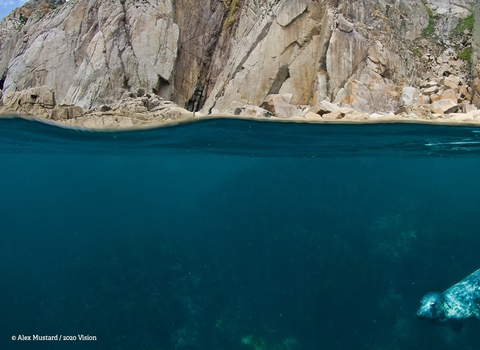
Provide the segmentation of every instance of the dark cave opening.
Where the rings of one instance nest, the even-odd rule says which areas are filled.
[[[171,97],[172,91],[170,82],[159,75],[158,76],[157,84],[155,88],[152,88],[153,93],[167,100],[171,100]]]
[[[188,101],[186,105],[186,109],[189,111],[194,112],[199,111],[203,106],[202,96],[203,94],[203,85],[199,84],[196,88],[191,97]]]

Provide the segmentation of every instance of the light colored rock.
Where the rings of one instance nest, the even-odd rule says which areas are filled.
[[[457,58],[454,50],[443,48],[453,25],[468,14],[475,0],[439,1],[427,0],[434,12],[435,32],[441,36],[440,43],[432,38],[420,36],[430,19],[423,3],[417,0],[390,3],[369,1],[363,2],[348,0],[337,2],[326,0],[247,0],[242,2],[174,0],[122,1],[86,0],[68,2],[46,16],[36,11],[24,25],[9,18],[0,24],[0,79],[4,90],[3,99],[11,92],[46,85],[52,88],[59,103],[78,105],[86,110],[102,105],[137,116],[173,110],[159,100],[125,102],[130,93],[144,87],[146,93],[156,94],[191,110],[202,109],[202,113],[224,113],[245,106],[259,106],[268,95],[291,93],[290,114],[304,113],[294,106],[314,105],[323,100],[346,104],[363,113],[385,113],[397,110],[399,104],[412,103],[401,92],[400,86],[417,86],[419,79],[430,80],[428,88],[444,73],[451,76],[442,82],[457,92],[455,85],[450,83],[452,75],[465,82],[466,65]],[[472,99],[480,106],[480,90],[471,90]],[[462,84],[458,83],[458,96],[468,100]],[[440,63],[435,71],[433,58],[438,56]],[[251,109],[244,109],[242,113],[262,113]],[[123,101],[125,105],[115,106],[114,101]],[[438,91],[431,90],[424,95],[435,95]],[[423,99],[412,104],[424,104],[428,99]]]
[[[460,86],[458,90],[458,94],[459,94],[461,98],[468,99],[470,99],[466,97],[470,96],[470,95],[466,86],[465,85],[461,85],[463,86]]]
[[[439,91],[439,87],[436,85],[426,88],[422,91],[424,93],[422,94],[429,95],[435,94]]]
[[[397,109],[399,97],[396,87],[382,79],[372,78],[367,74],[360,76],[361,80],[352,79],[346,84],[344,89],[341,89],[335,101],[337,103],[347,104],[361,112],[368,113],[372,111],[378,111],[389,112]],[[340,95],[344,96],[341,100],[337,99]]]
[[[472,120],[474,119],[472,113],[451,113],[448,115],[448,119],[452,119],[458,121],[465,121]]]
[[[475,78],[472,84],[474,94],[472,98],[472,103],[478,108],[480,108],[480,78]]]
[[[420,93],[418,89],[417,88],[408,86],[409,87],[405,87],[402,89],[402,93],[400,101],[400,105],[403,106],[411,106],[419,102],[420,97]]]
[[[472,55],[471,57],[472,61],[472,73],[474,80],[472,86],[473,90],[471,94],[472,96],[472,102],[478,107],[480,107],[480,98],[479,100],[480,92],[478,83],[478,79],[480,75],[480,4],[477,2],[474,7],[474,13],[473,11],[474,19],[474,26],[471,39]]]
[[[238,116],[249,117],[261,117],[268,118],[273,116],[273,114],[267,110],[259,107],[250,105],[249,105],[237,107],[233,110],[233,114]]]
[[[370,114],[370,119],[375,119],[384,118],[385,116],[386,115],[375,113]]]
[[[276,18],[277,23],[284,27],[288,25],[296,18],[306,10],[308,5],[310,1],[308,0],[298,0],[296,1],[287,1],[283,2],[283,5],[280,10],[277,19]]]
[[[16,92],[9,92],[4,99],[4,108],[10,110],[26,115],[32,115],[43,118],[48,118],[56,104],[55,97],[53,90],[46,86],[42,86]]]
[[[159,125],[169,121],[193,119],[196,115],[169,101],[160,101],[156,95],[144,94],[140,97],[131,97],[121,100],[109,105],[101,105],[94,111],[90,110],[85,112],[79,106],[56,104],[53,89],[43,86],[8,94],[6,105],[0,112],[9,113],[13,112],[25,116],[33,116],[42,119],[48,119],[64,125],[102,129],[103,128],[124,128],[134,126]],[[146,106],[155,106],[150,111]]]
[[[420,97],[419,102],[417,102],[421,105],[430,104],[431,102],[430,97],[427,95],[423,95],[423,93]]]
[[[356,113],[355,109],[348,107],[342,107],[337,110],[337,111],[345,116],[346,115]]]
[[[411,112],[412,113],[418,117],[424,119],[432,119],[432,115],[431,106],[427,104],[423,105],[417,105],[412,107]]]
[[[455,91],[456,92],[458,92],[459,86],[461,80],[457,76],[451,75],[449,76],[444,78],[441,83],[445,86],[446,89],[451,89]]]
[[[263,14],[253,9],[247,12],[248,6],[243,11],[238,26],[244,30],[245,35],[237,38],[231,52],[236,53],[220,64],[222,68],[202,110],[205,114],[211,112],[220,113],[228,109],[232,101],[240,101],[244,104],[260,105],[268,94],[285,93],[293,93],[292,103],[298,105],[311,105],[315,92],[311,83],[318,79],[319,67],[311,62],[319,62],[325,54],[333,20],[333,15],[325,4],[310,2],[306,12],[284,27],[274,20],[277,13],[282,11],[283,1],[279,3],[272,1],[269,10]],[[221,59],[225,60],[223,50]]]
[[[471,10],[475,4],[475,0],[457,0],[453,1],[449,0],[426,0],[426,4],[431,10],[435,20],[435,34],[443,41],[447,44],[447,39],[452,31],[458,24],[460,18],[464,18],[471,14]]]
[[[445,90],[440,94],[440,98],[444,100],[448,100],[449,99],[456,103],[458,102],[458,98],[457,94],[454,90],[450,89],[446,90]]]
[[[431,111],[434,113],[442,114],[454,113],[458,112],[460,108],[460,106],[456,103],[450,99],[442,99],[432,103],[431,107]]]
[[[345,85],[352,76],[360,67],[364,59],[367,55],[367,46],[364,38],[358,33],[354,31],[347,33],[337,28],[332,34],[326,57],[326,67],[330,78],[329,83],[329,90],[333,92],[334,95]]]
[[[317,88],[314,94],[314,99],[313,97],[312,103],[315,104],[322,101],[327,99],[328,97],[328,84],[327,79],[328,77],[326,71],[322,71],[317,73],[317,79],[316,84]]]
[[[79,118],[83,116],[83,110],[82,108],[78,106],[66,105],[56,105],[53,110],[52,110],[50,115],[50,119],[55,120],[63,120],[68,119]]]
[[[349,95],[346,89],[345,88],[341,88],[336,95],[334,101],[334,103],[339,104],[343,102]]]
[[[75,121],[80,121],[79,125],[73,122],[68,123],[64,123],[67,125],[77,126],[82,126],[87,128],[96,129],[111,129],[126,128],[130,128],[134,126],[132,119],[127,117],[117,116],[88,116]]]
[[[344,115],[344,119],[347,120],[353,120],[357,121],[368,120],[369,118],[369,114],[367,113],[363,113],[356,111],[354,111],[350,113]]]
[[[428,88],[437,87],[437,89],[439,85],[437,81],[433,80],[429,80],[424,83],[426,84],[422,84],[423,86],[421,87]]]
[[[273,94],[266,97],[262,107],[274,114],[277,117],[281,118],[302,117],[302,111],[295,106],[289,103],[291,99],[291,94],[282,94],[284,95]]]
[[[328,113],[338,111],[339,107],[338,105],[324,100],[320,102],[313,106],[310,110],[314,113],[322,115]]]
[[[468,113],[478,111],[477,107],[470,103],[465,103],[464,105],[464,109],[466,113]]]
[[[453,89],[447,89],[449,90],[444,90],[444,91],[438,94],[432,95],[430,97],[431,101],[433,102],[441,100],[450,100],[455,104],[459,103],[458,102],[458,98],[456,94]]]
[[[104,103],[109,103],[124,96],[126,90],[144,85],[151,92],[155,90],[159,93],[163,86],[172,84],[178,49],[179,27],[167,17],[173,16],[172,6],[169,0],[153,0],[149,2],[113,1],[90,0],[88,1],[71,1],[58,8],[54,16],[46,16],[35,23],[26,23],[25,28],[26,32],[21,42],[17,42],[4,84],[4,89],[7,93],[36,86],[49,85],[54,91],[57,99],[60,103],[73,104],[88,108]],[[0,56],[0,67],[4,62]],[[169,90],[163,87],[163,92]]]
[[[304,116],[305,119],[312,120],[320,120],[322,119],[321,115],[318,114],[310,111],[308,111]]]
[[[408,114],[412,112],[412,110],[413,106],[402,106],[398,108],[394,113],[396,115]]]
[[[342,31],[348,33],[352,32],[354,29],[354,24],[345,19],[346,18],[342,15],[339,15],[337,19],[337,27]]]
[[[344,118],[344,115],[341,113],[337,111],[338,112],[333,112],[327,113],[321,116],[322,119],[327,120],[338,120]]]

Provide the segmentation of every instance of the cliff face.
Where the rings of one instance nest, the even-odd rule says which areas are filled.
[[[101,103],[120,99],[129,89],[141,86],[147,87],[154,92],[171,93],[170,83],[173,79],[173,75],[178,49],[179,27],[172,19],[174,10],[169,1],[134,2],[89,0],[87,1],[71,1],[47,13],[34,12],[17,35],[18,39],[10,54],[5,53],[6,58],[10,58],[7,71],[0,72],[4,77],[3,91],[7,93],[32,87],[46,85],[54,89],[57,101],[77,105],[87,108]],[[15,28],[9,31],[15,34]]]
[[[54,90],[56,103],[73,104],[88,109],[124,98],[131,92],[140,88],[192,110],[201,110],[206,113],[225,113],[245,105],[262,105],[269,94],[291,95],[290,102],[297,105],[313,105],[325,100],[346,104],[365,112],[388,112],[398,109],[403,86],[419,86],[423,80],[446,74],[454,74],[469,82],[476,71],[479,43],[478,27],[472,29],[475,0],[364,0],[205,0],[200,3],[193,0],[69,0],[71,1],[29,1],[30,13],[14,13],[0,22],[0,81],[4,97],[13,92],[46,85]],[[457,58],[466,48],[470,48],[471,57]]]

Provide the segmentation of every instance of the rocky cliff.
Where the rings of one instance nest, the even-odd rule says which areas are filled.
[[[305,116],[308,106],[318,106],[310,112],[321,115],[321,103],[330,102],[339,108],[349,107],[360,113],[379,114],[398,112],[402,107],[417,106],[416,114],[421,106],[429,105],[427,115],[441,115],[448,109],[431,107],[433,103],[446,98],[442,95],[446,90],[455,106],[462,101],[464,113],[471,101],[479,105],[478,65],[480,48],[480,26],[473,26],[480,13],[473,0],[207,0],[200,3],[193,0],[69,0],[30,0],[24,7],[15,11],[0,22],[0,85],[5,106],[34,105],[35,101],[19,95],[21,91],[41,87],[53,92],[53,105],[74,105],[88,111],[129,98],[145,98],[144,94],[162,100],[171,100],[181,107],[206,114],[221,113],[267,115],[265,110],[281,116]],[[63,112],[55,115],[69,118],[75,114]],[[451,77],[455,83],[445,85],[444,79]]]

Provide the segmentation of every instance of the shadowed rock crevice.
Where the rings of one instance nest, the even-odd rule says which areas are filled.
[[[212,62],[212,56],[218,43],[219,38],[222,30],[223,21],[227,11],[225,5],[221,2],[212,0],[204,1],[200,7],[198,3],[192,0],[187,0],[179,2],[173,2],[175,16],[174,20],[182,29],[180,33],[178,49],[178,54],[176,62],[174,83],[173,100],[180,105],[193,107],[191,101],[195,99],[195,108],[201,108],[201,98],[198,97],[199,91],[202,95],[204,90],[198,86],[204,86],[208,76]],[[215,78],[210,76],[209,79]]]
[[[290,78],[290,74],[288,65],[283,65],[283,66],[279,68],[276,76],[272,83],[271,87],[268,93],[268,95],[273,94],[278,94],[284,82],[289,78]]]
[[[171,99],[172,91],[171,83],[159,75],[157,84],[155,88],[153,88],[153,93],[158,95],[163,98],[169,100]]]

